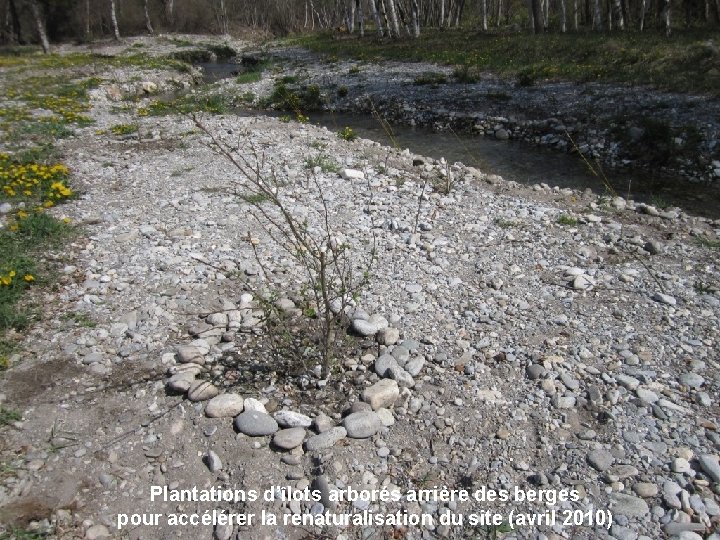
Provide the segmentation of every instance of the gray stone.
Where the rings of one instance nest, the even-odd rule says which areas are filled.
[[[503,128],[502,128],[495,130],[494,135],[496,139],[501,140],[508,140],[510,136],[509,131]]]
[[[220,471],[222,468],[222,463],[218,455],[214,451],[210,450],[205,456],[203,460],[210,471],[214,473]]]
[[[319,413],[313,420],[312,426],[314,430],[318,433],[322,433],[330,429],[335,426],[335,422],[330,417],[323,413]]]
[[[215,527],[213,535],[215,540],[230,540],[232,536],[234,528],[232,524],[222,524],[218,523]]]
[[[407,371],[410,375],[414,377],[420,374],[425,364],[425,360],[423,357],[419,356],[408,361],[404,367],[405,371]]]
[[[243,399],[241,395],[230,393],[219,395],[211,399],[207,404],[205,410],[206,417],[214,418],[235,417],[243,411]]]
[[[343,424],[346,430],[348,437],[353,438],[362,439],[370,437],[376,434],[383,426],[381,419],[376,413],[369,411],[359,411],[351,414],[344,419]]]
[[[392,407],[399,396],[399,387],[397,381],[390,379],[384,379],[365,389],[362,394],[362,400],[370,404],[373,410]]]
[[[176,356],[179,363],[193,363],[201,365],[205,365],[205,359],[201,350],[195,346],[189,345],[181,345],[176,348]]]
[[[284,428],[292,428],[299,427],[306,428],[311,426],[312,422],[311,418],[303,414],[294,411],[284,410],[276,412],[273,416],[279,425]]]
[[[632,495],[620,493],[611,493],[610,498],[613,512],[628,517],[643,517],[649,513],[649,508],[647,503],[641,498]]]
[[[271,416],[265,413],[256,411],[246,411],[235,417],[235,426],[238,431],[249,436],[263,436],[270,435],[278,431],[278,424]]]
[[[527,375],[530,380],[536,380],[542,378],[546,373],[546,369],[540,364],[530,364],[526,369]]]
[[[399,367],[397,360],[392,356],[388,354],[384,354],[375,360],[374,366],[374,370],[380,377],[384,377],[388,376],[388,372],[391,368],[395,367],[395,368]]]
[[[677,304],[677,300],[672,296],[657,292],[652,296],[652,299],[660,303],[672,306],[674,306]]]
[[[254,398],[246,398],[244,401],[244,409],[247,413],[247,411],[254,411],[263,413],[267,414],[267,412],[264,404],[258,400]]]
[[[310,452],[318,451],[330,448],[335,445],[335,443],[347,436],[347,433],[345,428],[341,426],[336,426],[325,431],[317,435],[310,437],[305,443],[306,450]]]
[[[276,432],[273,437],[273,443],[278,447],[284,450],[291,450],[303,444],[306,434],[306,430],[302,427],[292,427],[290,428],[281,430]]]
[[[400,387],[412,388],[415,384],[413,377],[404,369],[398,366],[392,366],[388,371],[387,375],[396,381]]]
[[[704,384],[705,380],[702,376],[698,374],[693,372],[688,372],[690,373],[685,373],[680,376],[680,382],[686,386],[693,388],[700,388]]]
[[[219,391],[214,385],[207,381],[194,381],[189,388],[187,396],[192,401],[204,401],[213,398],[218,395]]]
[[[587,275],[583,274],[575,277],[573,281],[573,288],[576,290],[588,290],[595,285],[593,278]]]
[[[601,449],[597,449],[599,450],[594,450],[588,453],[587,458],[588,463],[594,468],[599,471],[602,472],[610,468],[616,459],[607,450]]]
[[[698,457],[698,462],[703,472],[715,483],[720,483],[720,465],[718,455],[703,454]]]
[[[644,482],[639,482],[634,484],[632,490],[639,496],[644,498],[653,497],[657,495],[659,490],[657,485],[652,483]]]
[[[108,539],[112,537],[108,529],[104,525],[96,524],[88,528],[85,534],[84,538],[87,540],[97,540]]]
[[[355,318],[352,322],[352,328],[354,332],[361,336],[367,337],[375,335],[379,330],[378,326],[375,324],[366,320]]]
[[[377,335],[378,342],[382,345],[393,345],[398,342],[400,335],[399,329],[391,327],[387,327],[389,328],[380,329]]]
[[[690,472],[691,468],[690,464],[686,458],[678,457],[673,459],[671,466],[672,471],[676,473],[685,474]]]

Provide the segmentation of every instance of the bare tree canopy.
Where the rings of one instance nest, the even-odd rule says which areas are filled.
[[[566,0],[478,0],[472,3],[461,0],[0,0],[0,13],[3,17],[0,33],[0,44],[39,43],[47,52],[51,43],[107,36],[120,39],[121,35],[161,32],[177,32],[231,34],[249,29],[276,35],[326,30],[363,36],[368,33],[384,38],[398,39],[408,37],[421,38],[423,28],[440,28],[463,27],[485,32],[491,27],[515,30],[527,29],[535,33],[579,31],[617,32],[657,28],[671,37],[673,25],[716,27],[720,24],[720,0],[573,0],[569,7]]]

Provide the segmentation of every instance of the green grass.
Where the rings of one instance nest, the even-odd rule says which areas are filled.
[[[236,82],[239,84],[246,84],[258,82],[262,79],[262,73],[258,71],[249,71],[239,74],[236,78]]]
[[[81,312],[66,312],[61,316],[61,320],[74,323],[79,326],[87,328],[95,328],[97,325],[97,323],[85,313]]]
[[[338,132],[338,136],[342,139],[346,141],[352,141],[356,139],[357,138],[357,134],[355,132],[352,128],[346,126]]]
[[[720,250],[720,239],[713,239],[706,236],[699,236],[696,240],[699,245],[707,248],[713,250]]]
[[[447,77],[443,73],[431,72],[426,72],[414,78],[414,85],[438,85],[447,83]]]
[[[25,529],[12,527],[11,529],[5,532],[0,532],[0,540],[42,540],[50,537],[49,532],[32,531]]]
[[[321,53],[370,62],[381,60],[427,61],[456,66],[467,66],[468,70],[490,71],[513,79],[520,77],[530,83],[542,79],[562,79],[576,81],[597,81],[648,84],[671,90],[701,92],[720,95],[720,54],[717,48],[717,30],[676,30],[671,40],[656,31],[637,32],[631,31],[611,34],[581,33],[530,35],[526,33],[481,33],[470,30],[438,30],[426,29],[421,39],[404,38],[390,42],[373,37],[339,36],[331,33],[317,33],[292,39],[291,42]]]
[[[557,223],[560,225],[567,226],[573,226],[577,225],[578,221],[576,218],[563,214],[557,219]]]
[[[335,173],[339,172],[340,168],[336,161],[328,156],[321,154],[312,158],[306,159],[304,163],[306,169],[313,169],[316,167],[320,167],[323,172],[331,172]]]
[[[161,101],[159,100],[151,102],[146,109],[140,109],[139,112],[142,115],[148,114],[152,116],[160,116],[176,114],[188,114],[196,112],[205,112],[213,114],[225,114],[234,103],[231,97],[218,94],[204,95],[192,94],[188,94],[179,98],[168,101]]]
[[[139,128],[138,124],[132,123],[133,124],[122,123],[114,125],[110,128],[110,132],[116,135],[120,136],[132,134],[137,132]]]
[[[44,212],[35,212],[22,219],[16,220],[17,230],[4,229],[0,231],[0,332],[12,328],[21,329],[27,326],[33,318],[32,310],[19,306],[22,296],[30,288],[43,281],[47,277],[38,275],[38,271],[41,266],[40,257],[42,252],[56,247],[67,238],[71,230],[68,225]]]
[[[3,407],[5,406],[0,406],[0,426],[5,426],[17,421],[21,420],[22,416],[20,413],[14,410]]]
[[[262,193],[255,193],[250,192],[239,195],[243,201],[253,205],[259,205],[263,203],[268,201],[268,196]]]

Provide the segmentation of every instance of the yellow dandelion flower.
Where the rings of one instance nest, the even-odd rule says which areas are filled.
[[[23,278],[27,283],[34,281],[34,276],[30,274],[25,274]]]

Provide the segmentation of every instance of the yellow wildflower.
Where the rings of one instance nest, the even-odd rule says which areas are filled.
[[[34,281],[34,276],[30,274],[25,274],[23,278],[27,283]]]

